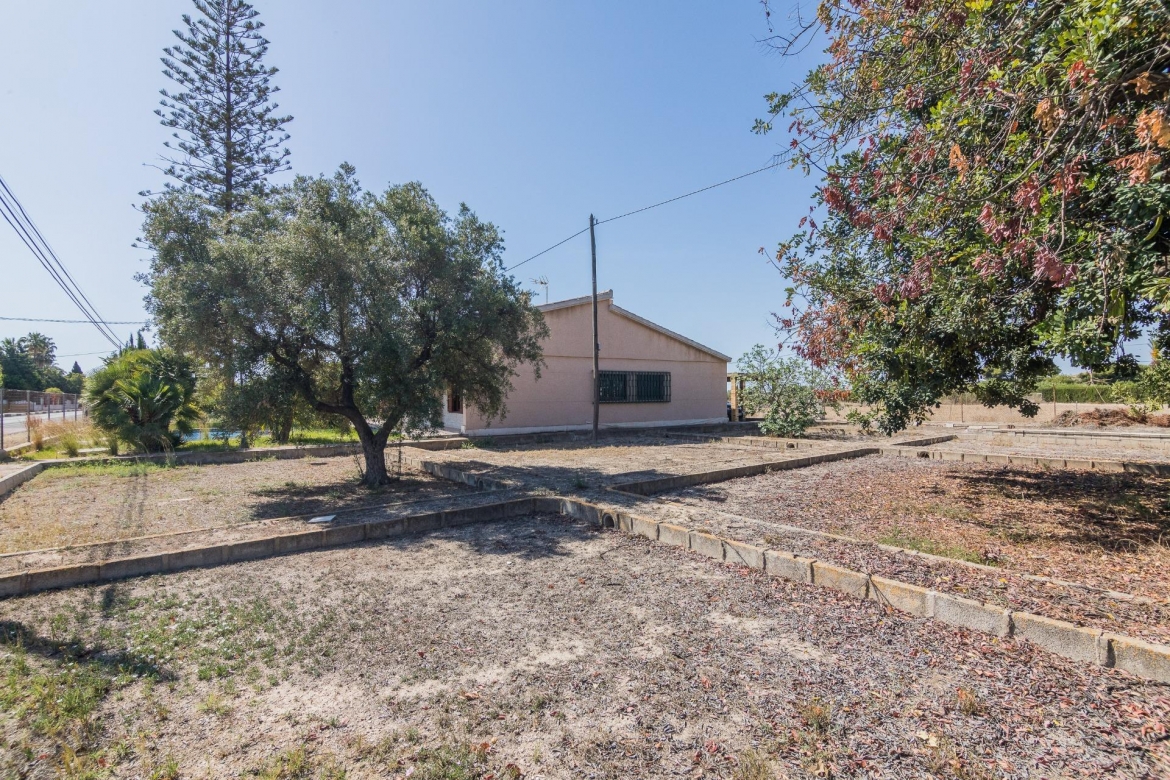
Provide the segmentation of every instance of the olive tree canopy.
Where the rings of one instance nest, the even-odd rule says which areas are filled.
[[[365,483],[372,486],[387,482],[384,449],[392,433],[440,425],[442,392],[451,387],[489,416],[504,414],[504,400],[518,363],[541,364],[540,341],[547,333],[541,314],[501,265],[502,239],[495,226],[481,221],[464,205],[453,219],[441,210],[420,183],[392,186],[379,196],[361,190],[352,167],[344,164],[333,177],[298,177],[294,183],[254,199],[246,210],[224,217],[194,195],[171,191],[145,204],[144,241],[153,249],[147,303],[163,342],[234,376],[282,383],[322,413],[342,416],[356,428],[366,460]]]

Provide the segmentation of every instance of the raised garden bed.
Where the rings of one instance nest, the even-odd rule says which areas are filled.
[[[669,498],[697,508],[709,508],[761,521],[764,534],[768,524],[796,526],[995,566],[1008,573],[1040,575],[1163,600],[1170,589],[1170,478],[1124,473],[1061,471],[912,459],[868,457],[691,488],[670,494]]]
[[[701,774],[712,777],[825,776],[1156,776],[1166,768],[1164,726],[1170,710],[1165,688],[1052,657],[1025,643],[996,639],[888,613],[877,604],[718,563],[631,536],[604,533],[562,517],[540,516],[281,558],[0,601],[0,727],[5,732],[0,768],[6,774],[52,777],[61,767],[111,769],[119,776],[181,775],[342,776],[502,777],[666,777]]]

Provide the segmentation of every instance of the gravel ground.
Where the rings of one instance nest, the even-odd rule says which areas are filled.
[[[0,602],[0,768],[11,777],[49,778],[67,761],[74,771],[104,767],[112,777],[399,777],[428,778],[829,777],[1165,777],[1170,770],[1165,728],[1170,719],[1170,688],[1108,670],[1072,664],[1032,648],[882,611],[877,605],[717,563],[633,537],[602,532],[560,518],[539,517],[431,535]]]
[[[764,523],[784,524],[991,564],[1009,573],[1041,575],[1162,600],[1170,593],[1170,478],[1094,472],[1061,471],[915,459],[867,457],[702,486],[668,494],[683,504],[744,516]]]
[[[1002,445],[975,438],[950,441],[929,447],[933,450],[954,451],[1027,456],[1036,457],[1087,460],[1105,460],[1159,463],[1170,463],[1170,443],[1164,448],[1129,446],[1116,442],[1103,442],[1096,446],[1078,445],[1071,443],[1063,445],[1035,443],[1025,441],[1018,444]]]
[[[441,451],[424,453],[428,459],[445,462],[475,474],[487,475],[511,484],[560,492],[602,487],[613,483],[773,461],[842,448],[848,445],[832,441],[817,442],[813,448],[788,451],[745,445],[697,442],[687,439],[645,435],[606,440],[599,447],[583,442],[502,447],[489,444],[470,449]],[[412,451],[413,456],[420,457],[423,453]]]
[[[299,515],[325,514],[344,509],[426,498],[438,499],[473,492],[472,488],[433,477],[420,471],[405,471],[402,480],[376,492],[357,488],[359,473],[353,457],[342,457],[255,461],[236,464],[167,467],[159,464],[82,465],[48,469],[0,500],[0,553],[50,548],[223,526],[237,523]]]

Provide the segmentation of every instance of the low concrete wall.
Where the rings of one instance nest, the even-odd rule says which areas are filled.
[[[725,481],[732,479],[759,475],[773,471],[802,468],[820,463],[830,462],[866,456],[880,453],[882,449],[873,447],[855,449],[811,455],[802,457],[716,470],[623,483],[609,487],[613,491],[642,496],[704,484]]]
[[[916,458],[936,460],[1026,466],[1062,469],[1089,470],[1108,472],[1126,472],[1160,476],[1170,476],[1170,463],[1131,462],[1127,461],[1053,458],[1028,456],[916,449],[903,449],[892,447],[880,449],[883,456]]]
[[[217,545],[46,569],[32,570],[0,576],[0,597],[26,595],[46,590],[112,581],[129,577],[159,574],[253,560],[406,535],[444,528],[530,515],[540,510],[536,498],[527,497],[486,505],[421,514],[388,520],[303,531]],[[545,501],[539,505],[555,512],[561,506]]]
[[[267,459],[283,460],[310,457],[333,457],[360,454],[361,446],[355,443],[339,443],[339,444],[260,448],[224,451],[188,451],[180,450],[170,453],[137,454],[91,458],[50,459],[39,462],[46,467],[67,466],[81,464],[107,464],[143,462],[172,462],[184,465],[232,464]],[[403,447],[433,451],[460,448],[468,440],[462,436],[404,442]],[[387,448],[389,453],[399,445],[390,443]]]
[[[664,435],[669,438],[676,438],[708,442],[733,444],[779,450],[806,449],[814,448],[823,443],[822,441],[764,437],[747,435],[739,436],[722,436],[717,434],[691,433],[676,431],[668,431]]]
[[[1117,445],[1133,448],[1149,449],[1161,452],[1170,452],[1170,434],[1151,431],[1097,431],[1074,428],[1066,430],[1040,429],[998,429],[964,433],[958,438],[1006,446],[1025,444],[1037,444],[1086,447]]]
[[[865,600],[871,600],[913,616],[933,619],[955,627],[1002,637],[1016,637],[1031,642],[1056,655],[1075,661],[1120,669],[1139,677],[1170,683],[1170,646],[1160,645],[1029,613],[1019,612],[961,597],[799,556],[787,551],[767,549],[737,541],[717,538],[707,533],[611,511],[617,516],[617,527],[623,531],[682,548],[709,558],[762,571],[770,575],[827,588]]]
[[[13,491],[20,485],[30,480],[42,471],[45,467],[43,463],[38,462],[27,467],[19,471],[12,473],[0,480],[0,498]]]

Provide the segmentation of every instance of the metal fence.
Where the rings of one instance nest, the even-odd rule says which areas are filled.
[[[80,395],[68,393],[51,393],[0,388],[0,451],[32,442],[34,431],[39,425],[60,422],[85,420],[87,413]]]

